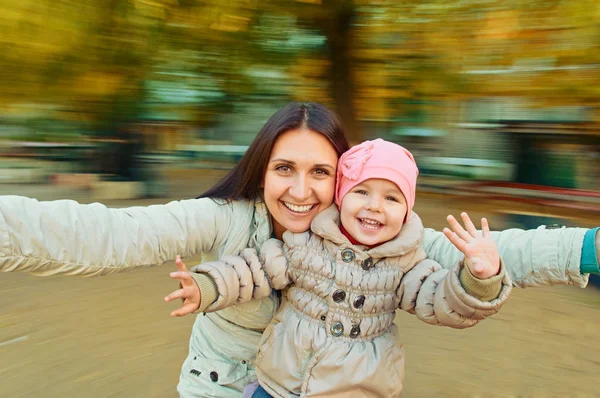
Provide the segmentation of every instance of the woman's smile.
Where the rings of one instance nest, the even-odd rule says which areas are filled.
[[[299,205],[284,201],[279,201],[284,204],[285,207],[293,213],[298,214],[304,215],[308,213],[312,210],[317,207],[317,204]]]

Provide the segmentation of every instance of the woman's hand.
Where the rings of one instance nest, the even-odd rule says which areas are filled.
[[[465,264],[469,269],[472,275],[480,279],[484,279],[489,278],[498,274],[500,270],[500,259],[497,245],[490,235],[490,231],[488,223],[485,218],[481,218],[482,230],[478,232],[467,213],[463,212],[461,216],[466,228],[466,231],[452,215],[447,216],[447,220],[453,232],[448,228],[444,228],[443,232],[448,239],[465,255]]]
[[[176,264],[179,271],[170,273],[170,278],[179,279],[180,283],[180,288],[167,296],[163,299],[167,302],[180,298],[183,300],[183,305],[179,308],[171,312],[171,317],[182,316],[195,312],[199,308],[201,299],[201,292],[196,282],[195,282],[187,268],[178,254],[176,260]]]

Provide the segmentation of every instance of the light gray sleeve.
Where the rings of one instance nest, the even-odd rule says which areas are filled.
[[[588,282],[589,275],[581,273],[580,269],[583,240],[587,229],[581,228],[570,228],[550,229],[543,226],[533,230],[510,229],[491,233],[498,246],[500,254],[506,265],[506,269],[515,286],[523,288],[558,284],[575,285],[584,288]],[[428,258],[432,259],[448,269],[454,266],[463,255],[442,233],[431,229],[426,229],[423,246]]]
[[[217,203],[209,198],[175,201],[164,205],[111,209],[99,203],[85,205],[69,200],[41,202],[34,199],[16,196],[0,196],[0,270],[29,272],[39,275],[65,274],[74,275],[101,275],[136,267],[159,265],[175,258],[178,254],[184,257],[210,251],[224,242],[227,236],[232,212],[230,205]]]

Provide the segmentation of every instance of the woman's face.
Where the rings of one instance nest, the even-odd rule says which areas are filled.
[[[286,230],[296,233],[307,231],[315,215],[332,204],[335,186],[336,169],[338,157],[334,148],[327,138],[321,134],[305,129],[289,130],[280,135],[276,141],[271,152],[263,183],[265,204],[272,216],[275,236],[280,239]]]

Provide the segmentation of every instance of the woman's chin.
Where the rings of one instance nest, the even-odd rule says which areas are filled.
[[[302,233],[308,231],[310,228],[310,223],[291,223],[286,230],[291,232],[294,233]]]

